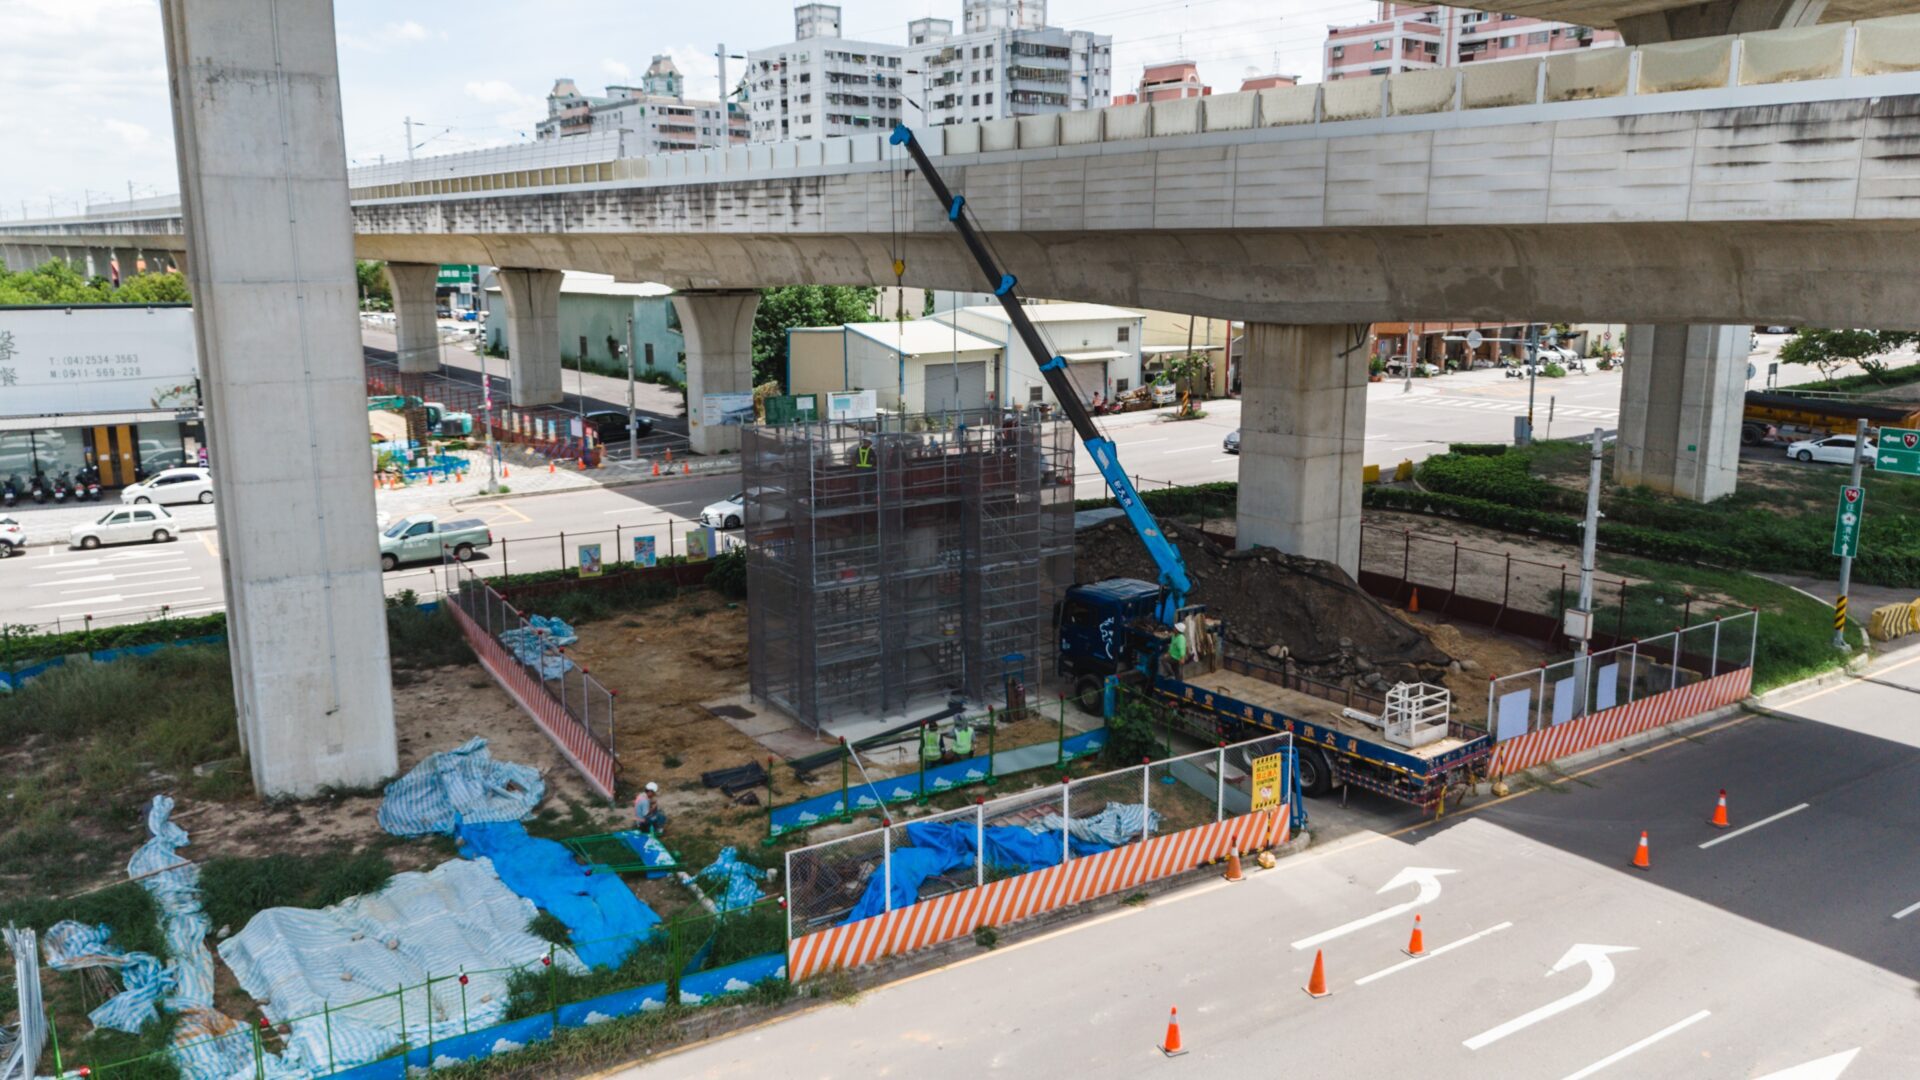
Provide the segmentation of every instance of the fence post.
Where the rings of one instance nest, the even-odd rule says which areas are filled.
[[[558,568],[563,571],[567,568],[566,555],[565,529],[561,529],[558,534],[559,561]]]
[[[1065,764],[1064,743],[1064,704],[1065,698],[1062,694],[1057,700],[1058,710],[1058,724],[1056,768],[1063,768]]]
[[[1141,771],[1143,817],[1141,839],[1146,840],[1150,835],[1150,829],[1149,825],[1151,816],[1150,793],[1151,770],[1150,765],[1150,759],[1143,758]]]
[[[1453,543],[1453,562],[1451,579],[1448,596],[1442,607],[1443,612],[1449,608],[1452,600],[1457,595],[1459,561],[1460,553],[1459,542],[1457,538]]]
[[[251,1025],[253,1057],[254,1061],[254,1073],[256,1080],[264,1080],[264,1053],[259,1034],[262,1025],[266,1024],[266,1020],[263,1016],[258,1024]],[[404,1044],[404,1024],[403,1026],[403,1046]]]
[[[1512,553],[1508,551],[1505,555],[1505,564],[1503,572],[1503,592],[1500,610],[1496,615],[1493,626],[1498,630],[1500,618],[1505,614],[1510,602],[1511,569]]]
[[[65,1077],[65,1071],[57,1031],[57,1024],[52,1010],[47,1010],[47,1017],[51,1046],[54,1057],[57,1077]]]
[[[463,968],[459,975],[459,981],[462,1009],[463,1033],[471,1033],[467,986],[468,978]]]
[[[399,1023],[401,1042],[404,1052],[411,1048],[411,1044],[405,1016],[404,994],[405,988],[401,983],[397,993],[398,1001]]]
[[[934,731],[937,746],[938,737],[935,723],[929,723],[922,726],[920,745],[916,749],[919,760],[918,785],[915,802],[924,806],[927,799],[926,782],[926,768],[927,756],[925,752],[925,739],[930,730]]]
[[[984,886],[984,807],[985,797],[981,796],[976,798],[975,814],[976,818],[976,841],[975,846],[976,878],[976,888]]]
[[[1411,588],[1412,584],[1410,578],[1410,563],[1411,529],[1404,530],[1403,565],[1402,583],[1404,587]],[[1404,602],[1406,596],[1402,596],[1400,601]]]
[[[1750,668],[1757,665],[1757,638],[1758,610],[1757,606],[1750,609],[1749,615],[1750,619],[1750,642],[1749,651],[1746,658],[1746,665]]]
[[[891,898],[891,832],[890,815],[885,813],[883,803],[883,913],[892,911]]]
[[[1682,629],[1677,627],[1673,633],[1674,643],[1672,664],[1670,668],[1670,690],[1677,688],[1678,671],[1681,655],[1681,647]]]
[[[851,820],[852,815],[849,788],[849,765],[851,757],[851,752],[844,735],[839,739],[842,753],[841,816],[846,820]]]
[[[1720,639],[1721,621],[1722,617],[1716,615],[1713,626],[1714,630],[1710,662],[1709,678],[1717,677],[1717,664]]]
[[[623,550],[621,543],[621,538],[622,527],[616,522],[616,541],[613,559],[608,561],[617,563]]]
[[[989,747],[988,754],[989,758],[986,783],[991,788],[997,784],[996,763],[996,753],[995,749],[997,728],[998,724],[992,713],[991,707],[989,707],[989,724],[988,731]]]
[[[793,940],[793,876],[792,872],[793,852],[790,848],[784,855],[784,863],[783,890],[785,894],[785,901],[782,905],[785,915],[786,941],[790,947]]]
[[[1540,667],[1539,672],[1540,685],[1538,697],[1536,704],[1536,719],[1533,730],[1544,730],[1545,726],[1544,719],[1544,704],[1546,693],[1546,674],[1547,664],[1543,662]]]
[[[557,972],[554,966],[555,947],[550,942],[548,954],[543,960],[548,970],[550,1009],[555,1035],[559,1033],[559,1027],[557,991]]]
[[[509,549],[510,539],[503,537],[501,543],[502,564],[501,569],[503,576],[510,573],[510,553]]]
[[[1225,766],[1224,753],[1226,744],[1222,741],[1216,749],[1216,822],[1224,820],[1224,772]]]
[[[434,1048],[434,1042],[435,1038],[433,1009],[431,997],[431,986],[434,978],[428,973],[425,984],[425,1003],[426,1015],[428,1073],[433,1072]]]
[[[1639,641],[1637,639],[1630,644],[1630,668],[1627,689],[1627,704],[1631,704],[1634,699],[1634,690],[1637,683],[1637,652]]]
[[[1070,850],[1070,824],[1071,820],[1070,797],[1071,778],[1062,777],[1061,812],[1062,823],[1060,836],[1061,840],[1061,865],[1065,865],[1069,858]]]
[[[331,1025],[330,1003],[323,998],[323,1018],[328,1059],[328,1070],[329,1076],[337,1071]]]
[[[1488,686],[1488,701],[1485,715],[1487,720],[1488,730],[1494,734],[1496,743],[1498,740],[1498,728],[1495,710],[1496,692],[1498,680],[1498,676],[1490,675]]]

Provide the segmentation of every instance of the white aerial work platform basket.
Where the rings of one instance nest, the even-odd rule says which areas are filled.
[[[1398,683],[1387,691],[1383,720],[1384,735],[1388,742],[1406,748],[1416,748],[1442,739],[1447,736],[1450,705],[1450,691],[1443,687],[1422,683]]]

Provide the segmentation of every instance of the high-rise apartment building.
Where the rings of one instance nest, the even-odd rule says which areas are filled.
[[[1325,46],[1325,78],[1329,80],[1428,69],[1620,44],[1620,37],[1615,31],[1598,31],[1561,22],[1440,5],[1381,2],[1376,20],[1364,24],[1330,28]]]
[[[626,151],[632,155],[728,147],[748,142],[748,117],[737,103],[685,99],[683,76],[669,57],[657,54],[638,86],[608,86],[604,97],[584,96],[571,78],[558,79],[548,97],[549,116],[536,124],[536,138],[547,141],[595,132],[618,130],[630,133]]]
[[[748,51],[745,82],[753,143],[822,139],[888,130],[902,118],[901,85],[903,64],[900,46],[842,39],[839,6],[809,2],[795,8],[795,39],[791,43]]]
[[[909,85],[925,117],[909,118],[930,125],[978,122],[1009,117],[1100,108],[1111,102],[1111,36],[1047,26],[1045,0],[964,0],[959,33],[950,19],[924,18],[909,23],[907,48]]]

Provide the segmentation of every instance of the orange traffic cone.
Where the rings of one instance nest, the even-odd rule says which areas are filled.
[[[1643,830],[1640,835],[1638,844],[1632,860],[1632,867],[1643,870],[1650,870],[1650,858],[1647,832]]]
[[[1231,849],[1228,857],[1227,868],[1223,876],[1225,881],[1231,883],[1237,883],[1245,881],[1237,845]]]
[[[430,470],[427,474],[427,481],[430,487],[434,484],[434,475]]]
[[[655,461],[652,465],[652,469],[651,472],[652,476],[657,477],[661,474],[660,469],[659,462]]]
[[[1323,951],[1317,950],[1308,985],[1304,988],[1310,997],[1317,998],[1329,996],[1330,992],[1327,988],[1324,966]]]
[[[549,473],[552,474],[555,472],[555,467],[553,462],[550,458],[549,463]]]
[[[1168,1057],[1178,1056],[1186,1053],[1182,1045],[1181,1037],[1177,1015],[1177,1006],[1170,1009],[1170,1017],[1164,1042],[1159,1048]]]
[[[510,466],[502,465],[502,478],[504,479],[510,477]]]
[[[1717,828],[1729,828],[1725,789],[1720,789],[1716,806],[1710,819],[1710,825]]]
[[[1419,603],[1417,586],[1411,590],[1406,610],[1410,613],[1419,613]]]
[[[1426,955],[1420,915],[1416,914],[1414,926],[1411,933],[1409,942],[1405,950],[1407,955],[1414,958],[1420,958]]]
[[[690,463],[684,461],[682,462],[683,470],[683,475],[690,475]]]

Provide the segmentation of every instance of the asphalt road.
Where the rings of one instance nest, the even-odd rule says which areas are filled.
[[[1436,824],[1406,827],[1403,814],[1314,803],[1315,818],[1374,822],[1236,885],[1206,884],[881,988],[627,1071],[633,1077],[748,1077],[776,1068],[808,1077],[1143,1076],[1416,1076],[1446,1080],[1492,1077],[1901,1078],[1920,1075],[1920,871],[1911,840],[1920,825],[1920,657],[1782,706],[1783,718],[1752,717],[1605,762],[1553,788],[1477,805]],[[1315,1001],[1302,992],[1316,950],[1324,950],[1332,996]],[[1156,1050],[1175,1005],[1189,1056],[1169,1061]],[[1421,915],[1429,958],[1411,963],[1403,953],[1415,911]],[[1728,789],[1733,830],[1706,825],[1717,789]],[[1652,870],[1641,873],[1627,864],[1641,829],[1650,832]]]

